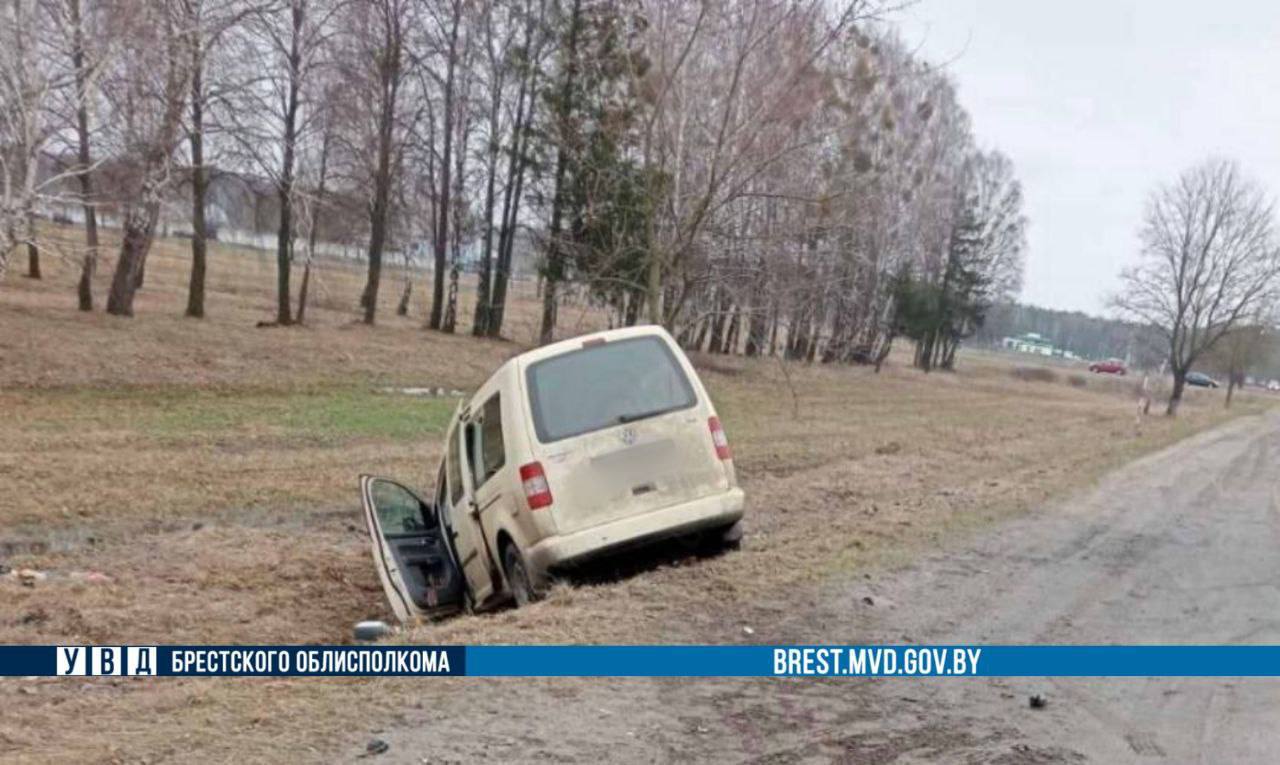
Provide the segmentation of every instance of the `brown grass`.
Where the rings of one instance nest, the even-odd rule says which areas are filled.
[[[391,384],[470,388],[521,345],[423,332],[421,305],[407,320],[392,316],[395,289],[387,289],[377,328],[352,324],[360,274],[328,265],[309,328],[258,330],[252,324],[271,315],[270,264],[258,256],[215,248],[208,320],[182,320],[184,270],[181,243],[162,243],[132,320],[74,311],[74,268],[52,260],[43,284],[11,276],[0,293],[0,561],[48,573],[34,588],[0,577],[0,643],[341,642],[359,617],[388,618],[357,508],[354,478],[361,472],[383,473],[429,490],[441,426],[454,402],[381,393]],[[593,586],[561,587],[537,607],[422,626],[395,639],[426,642],[725,642],[782,640],[788,599],[815,597],[816,585],[897,559],[1087,485],[1107,468],[1225,419],[1219,391],[1192,390],[1179,420],[1152,417],[1135,426],[1130,384],[1076,386],[1056,375],[1030,386],[1002,360],[978,354],[960,358],[958,373],[924,374],[892,362],[881,375],[863,368],[780,367],[777,361],[695,358],[719,406],[748,496],[749,530],[743,552],[707,561],[672,559],[641,575]],[[387,724],[426,693],[435,705],[478,684],[363,680],[99,680],[77,683],[51,679],[0,681],[7,712],[0,718],[0,759],[126,761],[170,759],[326,760],[351,731]],[[513,336],[531,331],[537,308],[526,291],[516,300]],[[1243,395],[1232,414],[1257,410],[1268,398]],[[569,331],[590,328],[599,317],[582,308]],[[110,582],[86,582],[84,572],[103,572]]]
[[[1052,369],[1042,366],[1027,366],[1019,365],[1011,368],[1010,373],[1014,378],[1027,382],[1039,382],[1052,383],[1058,381],[1058,373]]]

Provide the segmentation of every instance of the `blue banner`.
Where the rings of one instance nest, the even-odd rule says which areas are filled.
[[[19,646],[0,646],[0,676],[121,675],[187,676],[371,676],[604,677],[1280,677],[1280,646],[766,646],[647,645],[623,646]]]

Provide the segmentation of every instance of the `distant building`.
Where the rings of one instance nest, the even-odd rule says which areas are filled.
[[[1021,353],[1070,359],[1077,359],[1077,355],[1067,350],[1055,347],[1051,340],[1036,333],[1026,333],[1018,336],[1002,338],[1002,347],[1006,350]]]

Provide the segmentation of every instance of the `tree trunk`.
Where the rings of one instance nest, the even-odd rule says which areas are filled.
[[[711,321],[705,317],[698,322],[698,327],[693,339],[692,350],[701,352],[707,339],[708,334],[710,330]]]
[[[731,355],[736,354],[739,343],[739,338],[741,323],[741,306],[736,304],[733,306],[733,315],[731,319],[723,348],[723,352]]]
[[[508,185],[504,195],[503,221],[499,239],[499,249],[489,313],[487,335],[492,338],[500,337],[505,317],[505,305],[511,273],[511,266],[526,168],[525,155],[528,149],[536,99],[530,95],[527,99],[528,106],[522,123],[513,128],[514,146],[508,174]],[[530,90],[536,86],[536,68],[535,74],[530,76]]]
[[[190,275],[187,305],[185,315],[194,318],[203,318],[204,314],[207,241],[205,213],[207,190],[207,174],[204,166],[203,149],[203,84],[201,55],[199,47],[195,46],[193,50],[193,67],[191,91],[191,126],[190,143],[192,159],[192,265]]]
[[[277,304],[276,323],[284,327],[292,324],[291,307],[292,300],[290,283],[291,271],[293,227],[292,192],[292,179],[282,180],[279,191],[280,217],[277,235]],[[285,154],[290,155],[290,151],[286,149]]]
[[[396,311],[397,316],[407,316],[410,304],[412,285],[412,273],[407,273],[404,285]]]
[[[650,323],[659,326],[663,325],[663,298],[664,294],[662,282],[662,259],[659,252],[653,246],[651,241],[647,272],[646,297]]]
[[[890,354],[894,337],[893,335],[888,335],[886,339],[884,340],[879,352],[875,357],[874,368],[876,374],[880,373],[883,364]]]
[[[1166,415],[1171,417],[1176,415],[1181,402],[1185,385],[1186,370],[1181,370],[1175,369],[1173,386],[1166,410]]]
[[[726,302],[722,294],[722,289],[717,288],[717,293],[713,301],[713,307],[714,313],[710,321],[710,331],[709,344],[707,349],[709,353],[716,354],[721,353],[726,319]]]
[[[40,259],[40,251],[39,246],[36,240],[36,229],[35,225],[34,214],[29,212],[27,218],[27,240],[28,268],[27,277],[33,279],[42,279]]]
[[[776,305],[771,308],[768,354],[771,357],[776,355],[777,350],[779,327],[779,312]]]
[[[441,178],[435,239],[433,293],[429,327],[435,331],[444,327],[446,263],[448,252],[448,236],[451,207],[451,177],[454,124],[454,89],[457,64],[457,45],[459,29],[461,22],[461,10],[455,5],[449,45],[443,101],[443,151],[441,157]]]
[[[391,159],[394,137],[394,127],[401,73],[402,42],[398,21],[388,21],[396,26],[389,32],[388,49],[382,52],[379,72],[382,96],[378,121],[377,165],[374,176],[373,202],[370,208],[370,240],[368,252],[368,275],[361,302],[364,310],[363,322],[370,325],[375,323],[383,253],[387,238],[391,176]]]
[[[1229,409],[1231,406],[1235,389],[1243,387],[1245,375],[1243,371],[1237,370],[1230,370],[1228,377],[1228,387],[1225,399],[1225,408]]]
[[[450,266],[449,281],[445,309],[441,324],[441,331],[451,334],[456,331],[457,307],[457,299],[459,276],[459,269],[456,260]]]
[[[78,306],[81,311],[93,311],[92,280],[96,271],[99,242],[97,227],[96,209],[94,205],[88,105],[89,90],[86,63],[80,0],[69,0],[68,5],[73,34],[72,55],[77,102],[76,125],[79,171],[78,176],[85,219],[86,249],[82,262],[78,290]]]
[[[305,262],[298,298],[298,306],[294,320],[295,324],[300,325],[304,323],[309,291],[309,284],[312,266],[310,258]]]
[[[637,291],[628,289],[624,296],[626,302],[623,317],[623,325],[629,327],[634,326],[638,321],[641,305],[643,301],[643,295]]]
[[[382,254],[385,238],[385,213],[379,210],[380,205],[375,202],[374,212],[371,216],[371,231],[368,257],[369,261],[366,284],[361,300],[363,311],[363,323],[371,325],[376,322],[376,306],[380,280]]]
[[[498,166],[499,146],[497,138],[501,101],[501,84],[497,83],[490,86],[494,88],[490,105],[486,187],[484,207],[484,226],[483,249],[479,266],[476,307],[474,311],[472,332],[473,336],[482,337],[488,333],[492,283],[494,231],[493,217],[496,203],[496,178]]]
[[[293,2],[291,6],[291,32],[288,62],[289,70],[284,119],[281,166],[281,171],[277,187],[280,210],[279,226],[277,233],[277,302],[276,323],[285,326],[292,324],[291,308],[292,298],[290,284],[294,231],[293,208],[296,142],[302,58],[300,44],[304,26],[306,10],[305,3]]]
[[[744,354],[749,357],[759,356],[763,352],[767,338],[767,315],[761,306],[762,296],[757,292],[748,322],[748,329]]]
[[[306,258],[298,300],[298,306],[295,318],[297,324],[304,324],[308,300],[311,271],[314,263],[320,216],[324,201],[326,189],[328,162],[331,135],[330,125],[326,123],[323,132],[317,186],[313,203],[307,242]]]
[[[153,181],[148,180],[144,187],[142,204],[134,207],[126,214],[123,224],[122,242],[108,298],[107,311],[111,315],[129,317],[133,316],[133,301],[139,282],[138,274],[144,267],[153,236],[160,205],[159,196]]]

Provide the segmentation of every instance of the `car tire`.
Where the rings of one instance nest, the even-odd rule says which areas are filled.
[[[545,597],[545,593],[542,587],[531,577],[529,569],[515,543],[508,543],[504,549],[503,554],[503,566],[508,588],[513,596],[517,607],[524,607]]]

